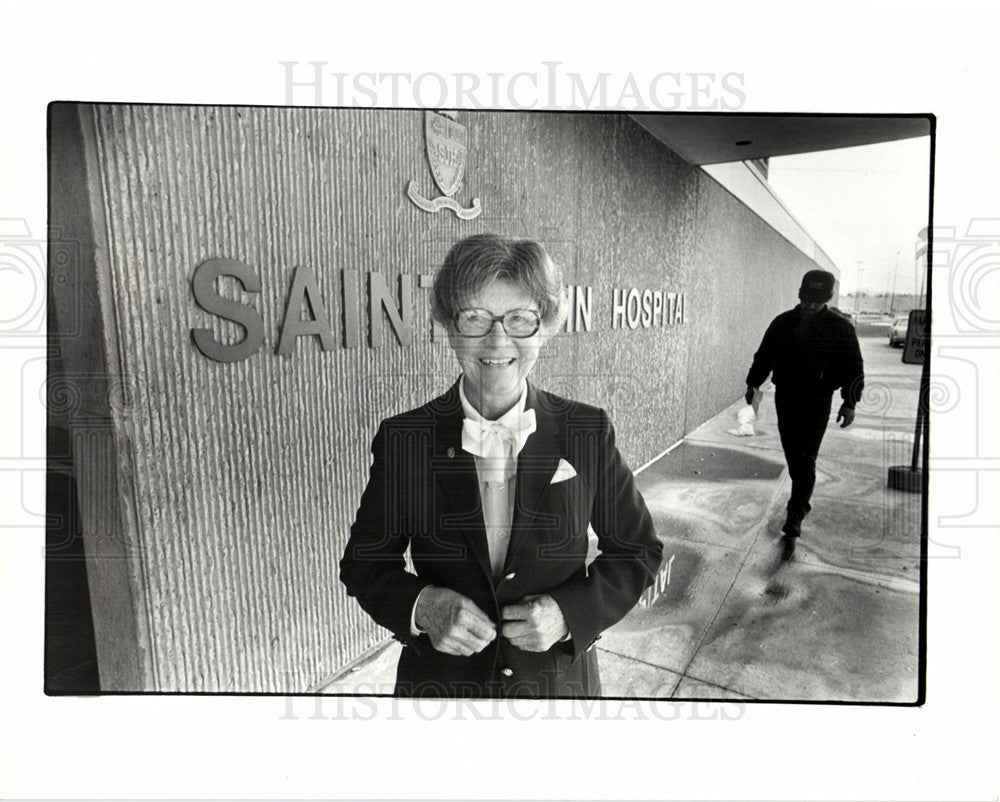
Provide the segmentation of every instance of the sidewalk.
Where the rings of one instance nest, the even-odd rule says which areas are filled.
[[[688,435],[678,447],[636,476],[655,521],[670,565],[669,582],[650,606],[638,606],[597,643],[605,697],[911,702],[917,699],[920,495],[888,489],[885,481],[889,465],[910,464],[919,366],[898,365],[899,351],[888,353],[882,338],[861,340],[870,385],[853,426],[841,430],[833,421],[840,403],[837,397],[820,453],[811,513],[806,519],[793,560],[782,561],[779,540],[790,485],[775,425],[773,390],[764,394],[753,437],[732,436],[742,399]],[[330,693],[391,692],[399,646],[393,643],[322,691]]]

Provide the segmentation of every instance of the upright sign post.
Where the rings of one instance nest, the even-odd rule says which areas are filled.
[[[925,330],[925,312],[922,308],[909,311],[908,325],[902,361],[907,364],[923,364],[927,340]]]
[[[929,398],[929,363],[926,357],[926,348],[928,341],[926,334],[926,314],[924,309],[910,310],[902,362],[908,364],[923,364],[921,376],[914,436],[914,442],[911,462],[910,466],[890,466],[888,476],[888,486],[895,489],[918,493],[922,487],[922,472],[918,463],[922,436],[927,416],[927,406]]]

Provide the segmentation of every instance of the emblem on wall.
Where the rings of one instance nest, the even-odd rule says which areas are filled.
[[[468,135],[466,127],[457,122],[457,112],[437,112],[427,110],[424,121],[426,153],[434,182],[444,195],[431,199],[425,198],[416,190],[413,179],[408,184],[406,192],[415,205],[428,212],[435,213],[445,208],[449,209],[462,219],[473,219],[481,213],[479,198],[473,198],[470,208],[465,208],[452,197],[462,183],[466,166]]]

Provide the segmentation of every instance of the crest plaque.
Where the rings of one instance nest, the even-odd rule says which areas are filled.
[[[471,207],[463,208],[452,196],[462,184],[467,160],[468,136],[467,129],[457,121],[457,112],[438,112],[427,110],[424,116],[424,126],[426,153],[433,179],[443,195],[434,199],[424,198],[415,188],[412,179],[407,186],[407,195],[421,209],[433,213],[447,207],[462,219],[472,219],[480,214],[481,210],[478,197],[473,199]]]

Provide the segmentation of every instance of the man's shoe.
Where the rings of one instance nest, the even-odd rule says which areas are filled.
[[[792,560],[794,556],[797,540],[796,536],[786,535],[780,539],[781,551],[781,560],[785,562]]]
[[[788,536],[794,538],[801,536],[802,515],[791,512],[788,512],[786,519],[782,527],[782,531]]]

